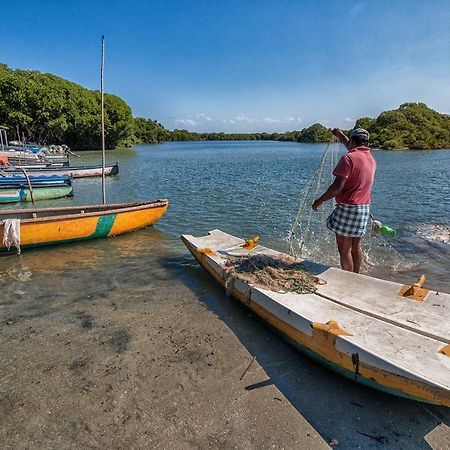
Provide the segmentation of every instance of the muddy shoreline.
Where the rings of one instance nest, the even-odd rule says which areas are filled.
[[[44,274],[33,271],[29,280],[11,280],[1,300],[0,413],[0,439],[3,448],[259,448],[265,447],[292,448],[300,445],[305,448],[327,448],[323,440],[274,385],[249,391],[246,386],[268,379],[258,362],[253,365],[242,380],[239,379],[253,357],[223,322],[199,300],[194,292],[163,267],[147,271],[149,282],[145,288],[135,289],[133,279],[125,270],[108,280],[99,281],[99,275],[85,279],[85,271],[66,271],[56,274]],[[72,293],[65,296],[59,290]],[[33,282],[33,295],[29,290]]]
[[[446,409],[392,397],[358,385],[318,365],[292,348],[244,308],[226,297],[223,291],[182,248],[177,239],[163,236],[155,230],[145,230],[133,236],[28,252],[19,257],[0,259],[0,415],[0,440],[3,448],[246,448],[327,448],[327,443],[338,442],[338,448],[429,448],[423,437],[441,423],[449,423],[450,415]],[[253,357],[257,358],[244,377],[240,379]]]

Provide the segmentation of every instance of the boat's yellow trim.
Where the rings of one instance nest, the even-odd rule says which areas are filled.
[[[400,296],[419,301],[423,301],[427,295],[429,291],[428,289],[422,287],[426,281],[426,277],[423,273],[414,284],[408,285],[403,285],[398,294]]]
[[[216,255],[216,253],[212,250],[209,248],[201,248],[197,250],[199,253],[212,256]]]
[[[350,335],[349,333],[339,327],[339,325],[334,321],[329,321],[325,324],[324,324],[316,322],[312,322],[311,327],[312,327],[314,331],[318,332],[320,331],[326,333],[330,335],[338,336],[339,335]]]
[[[252,250],[257,244],[257,242],[260,238],[257,234],[256,236],[250,239],[246,240],[242,246],[244,248],[248,250]]]
[[[108,236],[113,236],[123,234],[123,233],[133,231],[152,225],[158,221],[167,210],[168,205],[167,204],[160,207],[155,207],[146,209],[142,209],[133,211],[119,212],[109,233]]]
[[[40,244],[73,239],[80,239],[87,238],[95,232],[98,220],[98,217],[85,217],[81,218],[66,220],[56,220],[51,222],[39,223],[27,223],[21,224],[20,235],[20,244],[24,246],[32,244]]]
[[[250,299],[232,286],[226,288],[234,297],[243,303],[269,324],[301,346],[306,348],[335,365],[348,371],[355,372],[355,375],[361,376],[388,388],[425,401],[450,407],[450,393],[422,382],[415,381],[360,362],[356,366],[351,356],[340,352],[335,348],[335,342],[338,335],[323,328],[316,328],[311,324],[313,331],[312,336],[303,333],[282,320]],[[187,243],[188,247],[193,255],[216,280],[224,286],[226,281],[210,266],[207,256],[198,252],[191,244]]]

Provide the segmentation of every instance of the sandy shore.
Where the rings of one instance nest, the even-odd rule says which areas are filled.
[[[174,276],[160,269],[148,275],[149,284],[144,288],[133,289],[133,276],[119,274],[107,283],[91,278],[85,281],[83,272],[74,271],[56,275],[33,273],[35,287],[31,297],[25,268],[21,277],[11,282],[7,298],[2,295],[0,377],[0,440],[3,448],[268,448],[327,448],[325,442],[273,384],[260,389],[248,387],[268,380],[268,376],[256,361],[240,381],[241,376],[253,357],[221,319],[204,304],[188,286],[174,280]],[[59,294],[58,283],[68,295]]]
[[[241,449],[282,448],[326,448],[331,441],[339,448],[429,448],[423,437],[441,423],[449,423],[450,415],[446,409],[395,398],[360,386],[333,373],[298,353],[242,307],[226,297],[224,293],[176,242],[145,231],[132,239],[125,238],[38,251],[0,260],[0,415],[0,440],[3,448],[237,448]],[[143,246],[144,241],[149,245],[140,253],[129,245]],[[254,355],[256,360],[240,380]]]

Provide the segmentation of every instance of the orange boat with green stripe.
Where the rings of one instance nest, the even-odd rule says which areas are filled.
[[[168,207],[168,200],[149,201],[117,204],[99,205],[91,205],[70,207],[11,210],[3,210],[0,214],[0,236],[4,235],[4,220],[9,219],[20,219],[20,248],[26,248],[67,243],[104,237],[109,237],[137,230],[155,224],[163,215]],[[0,252],[9,252],[5,245],[0,242]]]

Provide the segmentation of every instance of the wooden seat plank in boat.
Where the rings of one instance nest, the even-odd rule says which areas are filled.
[[[342,298],[348,305],[327,298],[319,292],[315,294],[278,293],[253,286],[236,278],[230,287],[231,293],[279,331],[298,347],[331,368],[366,385],[398,395],[434,403],[450,406],[450,356],[445,350],[448,344],[445,338],[425,336],[422,330],[415,330],[412,323],[409,328],[383,318],[375,316],[370,307],[366,313],[364,303],[358,303],[360,310],[356,310],[349,298],[342,293]],[[223,264],[230,255],[246,255],[250,252],[242,247],[243,240],[215,230],[208,236],[197,238],[187,235],[182,236],[183,241],[200,263],[221,283],[225,285],[226,277]],[[386,287],[377,280],[364,276],[364,287],[375,297],[383,294]],[[281,254],[258,245],[250,253],[270,254],[276,256]],[[334,268],[335,272],[328,279],[328,285],[333,286],[333,278],[344,272]],[[437,323],[442,325],[450,318],[441,315]],[[355,274],[352,283],[357,283],[362,276]],[[371,296],[367,293],[364,298],[366,302],[370,302]],[[383,312],[383,302],[376,306]],[[412,300],[400,298],[404,303]],[[419,309],[415,313],[421,318]],[[335,295],[328,289],[327,294]]]
[[[450,343],[450,295],[445,293],[430,291],[422,302],[398,295],[402,284],[353,273],[333,268],[329,268],[324,272],[319,274],[320,278],[327,282],[327,284],[318,286],[318,293],[323,296],[334,300],[355,309],[412,330],[418,333]],[[443,321],[442,317],[449,317],[448,321]],[[375,290],[376,296],[372,295]]]

